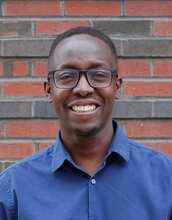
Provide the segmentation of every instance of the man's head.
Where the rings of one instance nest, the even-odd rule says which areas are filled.
[[[49,54],[49,63],[50,63],[55,50],[55,49],[60,42],[65,39],[75,35],[86,34],[95,37],[99,38],[105,42],[109,47],[112,52],[112,53],[114,56],[115,60],[117,60],[117,54],[115,46],[112,40],[105,34],[101,31],[98,30],[91,27],[84,27],[83,26],[79,27],[73,28],[62,33],[58,35],[51,46]]]
[[[117,62],[115,52],[113,52],[109,44],[103,39],[92,34],[84,33],[72,34],[69,36],[64,33],[63,36],[68,36],[58,40],[56,39],[51,49],[49,63],[49,81],[45,85],[45,91],[48,101],[53,103],[55,110],[58,114],[62,133],[66,132],[69,135],[75,133],[79,135],[92,135],[104,129],[107,133],[108,131],[107,127],[112,127],[111,114],[115,99],[118,94],[121,84],[121,79],[118,78],[116,73],[117,67]],[[77,76],[77,83],[72,84],[75,80]]]

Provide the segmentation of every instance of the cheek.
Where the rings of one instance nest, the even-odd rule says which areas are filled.
[[[102,91],[101,89],[101,96],[103,96],[105,100],[110,101],[111,101],[115,99],[116,90],[115,83],[111,84],[111,86],[103,89]]]
[[[55,87],[53,87],[52,92],[52,100],[53,104],[56,109],[59,109],[65,106],[65,104],[69,96],[69,91],[63,90],[64,89],[59,89]]]
[[[115,100],[116,92],[115,86],[112,86],[111,84],[111,86],[107,88],[103,91],[101,95],[104,97],[105,107],[106,108],[108,112],[112,110]]]

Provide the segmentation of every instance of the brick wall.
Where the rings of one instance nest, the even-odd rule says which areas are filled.
[[[60,1],[52,0],[36,1],[22,0],[18,1],[10,0],[1,0],[0,5],[0,108],[0,170],[4,169],[8,166],[16,161],[29,155],[45,147],[54,141],[59,127],[56,121],[56,117],[50,105],[46,103],[43,91],[43,82],[46,78],[47,72],[47,57],[50,45],[56,34],[73,27],[81,25],[91,26],[102,30],[110,36],[116,44],[119,57],[119,72],[124,81],[121,93],[121,97],[117,104],[116,108],[113,112],[113,117],[118,120],[128,136],[151,147],[170,155],[172,155],[172,102],[171,102],[172,90],[172,1],[141,0],[101,1]]]

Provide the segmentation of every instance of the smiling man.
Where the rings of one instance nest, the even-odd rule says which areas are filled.
[[[172,219],[172,158],[128,139],[116,122],[112,120],[112,109],[118,96],[122,81],[118,76],[117,57],[115,47],[111,39],[103,33],[90,27],[78,27],[65,32],[57,36],[51,48],[49,58],[49,69],[48,80],[44,85],[47,101],[53,105],[59,119],[60,131],[55,144],[15,164],[0,175],[0,219],[5,220],[19,219],[24,220],[93,220],[168,220]]]

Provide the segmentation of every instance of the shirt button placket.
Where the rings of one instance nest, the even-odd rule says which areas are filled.
[[[96,180],[95,178],[91,178],[89,182],[89,220],[94,220],[95,218],[95,209],[96,205],[95,196],[95,190]]]

